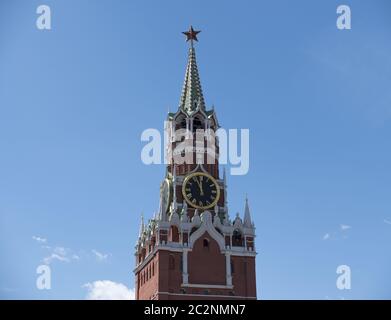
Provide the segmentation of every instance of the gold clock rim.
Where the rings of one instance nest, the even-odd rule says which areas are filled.
[[[186,176],[183,182],[182,187],[182,194],[186,202],[191,206],[197,209],[201,209],[204,210],[209,209],[215,206],[218,202],[220,198],[220,187],[217,181],[214,177],[207,173],[201,172],[195,172]],[[202,176],[200,175],[208,177],[216,186],[217,188],[217,193],[216,198],[210,205],[206,206],[201,206],[193,204],[188,198],[185,191],[186,185],[187,183],[192,177],[197,176]]]

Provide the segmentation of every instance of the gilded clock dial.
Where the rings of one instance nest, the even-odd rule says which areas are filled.
[[[217,203],[219,199],[220,195],[220,190],[217,181],[213,177],[208,174],[200,172],[189,174],[185,179],[182,188],[182,192],[185,199],[187,203],[193,207],[201,209],[206,209],[214,207]]]

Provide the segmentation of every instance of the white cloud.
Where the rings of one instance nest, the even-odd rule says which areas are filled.
[[[92,253],[94,254],[98,261],[102,261],[107,260],[107,259],[109,255],[110,254],[105,254],[98,251],[94,249],[93,251],[92,249]]]
[[[46,240],[48,239],[37,236],[32,236],[32,239],[40,243],[45,243],[48,241]]]
[[[52,249],[49,247],[47,248],[51,250],[51,254],[43,259],[44,264],[49,264],[56,260],[60,262],[71,262],[71,260],[80,260],[80,258],[78,255],[74,254],[71,255],[71,250],[63,247],[57,246]]]
[[[88,292],[86,298],[88,300],[134,300],[135,296],[134,290],[127,288],[124,284],[111,281],[107,280],[94,281],[94,282],[83,285],[84,288],[87,288]]]
[[[66,256],[69,250],[63,247],[55,247],[53,250],[54,253],[62,256]]]
[[[339,229],[333,230],[324,234],[322,239],[324,240],[335,239],[335,240],[342,239],[346,239],[348,238],[347,234],[349,233],[345,232],[350,229],[352,229],[352,226],[345,224],[340,224]]]
[[[61,262],[70,262],[70,259],[68,257],[59,255],[55,253],[53,253],[49,256],[44,258],[43,261],[44,263],[48,265],[49,264],[55,260],[57,260]]]
[[[384,223],[389,224],[391,225],[391,221],[387,220],[388,219],[384,219]]]

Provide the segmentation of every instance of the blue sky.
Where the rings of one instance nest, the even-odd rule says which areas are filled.
[[[245,192],[248,193],[251,212],[257,228],[257,286],[259,299],[391,299],[391,169],[391,89],[391,3],[387,1],[197,1],[75,1],[38,1],[4,0],[0,5],[0,298],[43,299],[84,299],[89,291],[85,284],[100,280],[109,280],[133,288],[133,247],[136,240],[141,211],[149,218],[159,205],[159,184],[164,175],[164,165],[145,166],[140,160],[141,132],[148,128],[162,128],[167,109],[177,110],[185,69],[187,46],[181,33],[191,24],[202,30],[197,47],[198,65],[207,106],[214,105],[223,128],[250,128],[250,171],[246,176],[228,176],[230,213],[243,212]],[[38,290],[35,285],[37,265],[51,255],[52,290]],[[48,4],[52,11],[52,31],[39,31],[35,26],[37,5]],[[341,4],[351,5],[353,29],[341,31],[336,28],[336,7]],[[340,291],[336,287],[336,267],[343,264],[350,265],[352,273],[352,289]]]

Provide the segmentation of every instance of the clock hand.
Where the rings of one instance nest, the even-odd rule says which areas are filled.
[[[200,193],[202,197],[204,195],[202,183],[200,181]]]
[[[200,195],[203,196],[204,194],[202,184],[200,180],[196,179],[194,180],[196,180],[200,190]]]

